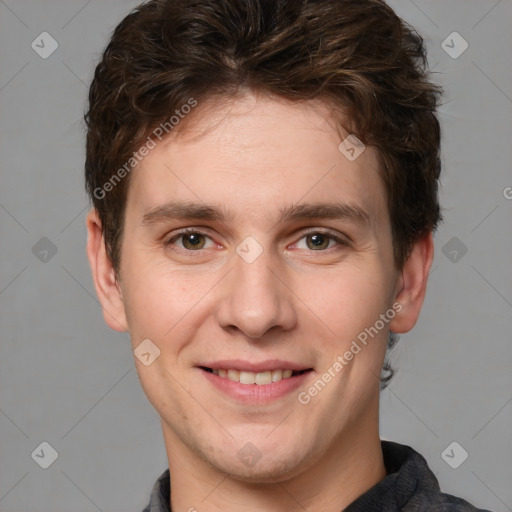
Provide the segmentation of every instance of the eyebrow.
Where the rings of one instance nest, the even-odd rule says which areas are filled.
[[[291,205],[281,208],[278,223],[309,219],[325,219],[348,220],[361,225],[370,224],[370,216],[365,210],[356,205],[339,202],[323,202],[319,203],[309,203]],[[183,220],[187,219],[217,221],[225,222],[230,215],[228,210],[210,205],[199,203],[172,201],[154,208],[143,214],[142,225],[147,226],[171,220],[179,219]]]

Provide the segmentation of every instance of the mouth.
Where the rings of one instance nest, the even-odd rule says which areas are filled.
[[[233,400],[249,405],[257,405],[261,406],[292,395],[300,388],[307,385],[315,372],[314,368],[281,360],[270,360],[258,363],[252,363],[240,360],[223,360],[225,361],[206,362],[195,368],[205,377],[207,383],[212,386],[212,389]]]
[[[311,368],[304,369],[300,370],[286,369],[279,368],[257,372],[246,371],[230,368],[211,368],[204,366],[200,366],[199,368],[204,371],[222,378],[244,385],[255,385],[260,386],[275,383],[302,375],[314,370]]]

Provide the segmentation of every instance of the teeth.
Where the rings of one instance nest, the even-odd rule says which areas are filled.
[[[238,382],[240,381],[240,372],[237,370],[233,370],[229,369],[227,374],[227,378],[233,381]]]
[[[254,373],[245,371],[240,371],[239,379],[240,383],[245,384],[254,384],[256,375]]]
[[[292,370],[288,369],[284,370],[276,369],[278,370],[266,371],[257,373],[245,371],[240,371],[232,369],[220,369],[216,370],[212,370],[213,374],[223,378],[227,378],[235,382],[239,382],[243,384],[248,384],[265,385],[270,384],[273,382],[277,382],[283,379],[290,378],[292,375]]]
[[[265,371],[267,372],[263,372],[255,374],[255,384],[262,385],[270,384],[272,381],[272,372],[270,371]]]
[[[273,370],[271,373],[271,378],[272,382],[276,382],[283,379],[283,371],[281,370]]]

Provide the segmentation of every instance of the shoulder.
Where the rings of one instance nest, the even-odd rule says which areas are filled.
[[[437,479],[429,467],[425,458],[419,453],[409,446],[382,440],[382,448],[387,467],[396,474],[397,481],[395,491],[404,499],[403,506],[397,509],[406,512],[492,512],[486,509],[479,509],[464,499],[442,492]]]

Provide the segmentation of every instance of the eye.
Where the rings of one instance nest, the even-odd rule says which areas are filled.
[[[213,240],[207,235],[194,229],[185,229],[175,234],[165,242],[165,246],[174,246],[182,250],[190,252],[197,252],[201,250],[215,246]],[[336,245],[349,246],[348,242],[344,240],[340,237],[332,233],[317,230],[304,234],[295,245],[296,248],[320,252],[331,248]]]
[[[175,235],[165,242],[165,246],[176,245],[178,248],[189,251],[197,251],[206,248],[207,240],[211,240],[209,236],[205,235],[205,234],[195,230],[183,230]],[[180,242],[176,244],[175,242]]]
[[[341,238],[331,233],[320,231],[315,231],[313,232],[307,233],[299,240],[305,240],[306,247],[299,247],[300,241],[296,244],[297,248],[301,249],[305,249],[313,251],[322,251],[330,248],[337,243],[339,245],[347,246],[349,244]]]

